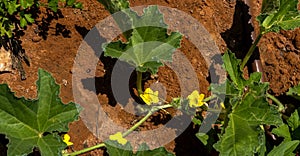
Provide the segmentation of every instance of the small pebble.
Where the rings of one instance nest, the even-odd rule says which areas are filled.
[[[64,86],[67,86],[68,82],[67,80],[63,79],[62,82]]]
[[[42,37],[38,36],[36,36],[32,38],[33,43],[34,42],[38,42],[41,41]]]

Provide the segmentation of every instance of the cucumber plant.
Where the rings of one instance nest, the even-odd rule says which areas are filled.
[[[263,0],[261,13],[257,19],[260,25],[260,33],[250,48],[243,61],[239,60],[230,51],[226,52],[223,56],[224,67],[228,74],[228,78],[222,85],[211,84],[210,89],[212,89],[220,95],[225,95],[224,104],[225,119],[220,119],[221,127],[221,133],[218,133],[219,140],[211,141],[208,143],[209,138],[213,138],[217,131],[213,130],[209,137],[205,134],[198,133],[197,136],[209,149],[212,145],[221,155],[229,156],[248,155],[295,155],[299,150],[299,127],[299,109],[296,109],[294,113],[289,117],[284,115],[285,108],[284,104],[275,97],[268,93],[269,88],[269,84],[265,82],[261,82],[261,73],[253,72],[247,80],[243,76],[243,72],[244,67],[254,51],[258,43],[263,35],[269,32],[278,32],[281,30],[291,30],[300,27],[300,14],[298,9],[298,0]],[[299,85],[294,88],[291,88],[285,95],[292,96],[299,100]],[[274,141],[280,139],[277,137],[281,137],[283,141],[276,147]],[[270,105],[267,99],[271,99],[276,105]],[[272,137],[272,141],[266,139],[266,133]],[[270,133],[265,125],[271,126],[272,129]],[[226,89],[226,93],[221,91]]]
[[[142,72],[151,72],[151,74],[157,73],[159,67],[164,65],[164,61],[172,61],[172,55],[175,50],[180,47],[182,36],[179,32],[172,32],[168,35],[167,30],[168,26],[164,22],[163,16],[158,9],[157,6],[150,6],[144,9],[144,13],[141,17],[135,12],[129,9],[129,3],[126,1],[111,1],[99,0],[112,14],[119,11],[118,15],[123,17],[114,18],[121,29],[127,28],[123,34],[127,41],[125,43],[119,40],[115,42],[112,42],[103,44],[104,55],[109,56],[113,58],[117,58],[130,64],[136,69],[137,73],[137,90],[139,95],[143,93],[142,86]],[[127,22],[123,20],[127,20]]]

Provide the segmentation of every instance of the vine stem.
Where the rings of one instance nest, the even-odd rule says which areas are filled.
[[[143,123],[155,112],[161,109],[163,109],[173,107],[172,105],[168,104],[167,105],[157,106],[152,107],[152,109],[148,112],[146,116],[145,116],[138,122],[133,126],[121,135],[124,137],[128,136],[131,133]]]
[[[139,95],[143,93],[142,88],[142,72],[137,71],[137,81],[136,82],[137,86],[137,90]]]
[[[63,156],[74,156],[85,153],[86,152],[90,151],[103,147],[105,147],[105,144],[103,143],[99,144],[98,144],[94,146],[83,149],[75,152],[69,153],[64,153]]]
[[[121,135],[124,137],[128,136],[131,133],[143,123],[155,112],[161,109],[163,109],[173,107],[173,105],[167,104],[166,105],[156,106],[152,107],[150,111],[148,112],[146,116],[145,116],[138,122],[133,126]],[[97,145],[80,150],[75,152],[69,153],[64,153],[63,156],[75,156],[81,154],[103,147],[105,147],[105,144],[103,143],[99,144],[97,144]]]
[[[246,64],[252,55],[258,43],[263,35],[263,33],[260,33],[257,37],[254,42],[251,46],[243,60],[240,67],[241,69],[242,70],[243,70]]]
[[[278,111],[280,112],[284,110],[284,105],[274,96],[268,93],[266,93],[266,96],[276,103],[278,107]]]

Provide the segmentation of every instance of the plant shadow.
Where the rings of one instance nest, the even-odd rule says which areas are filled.
[[[252,32],[254,29],[252,25],[249,22],[251,18],[251,15],[249,15],[249,6],[248,6],[242,1],[236,1],[235,11],[234,14],[232,27],[226,31],[222,33],[221,34],[222,38],[223,38],[227,45],[228,49],[235,53],[237,58],[244,58],[247,52],[252,44],[252,40],[251,36]]]

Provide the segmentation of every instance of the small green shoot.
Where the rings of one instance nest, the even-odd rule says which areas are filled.
[[[292,30],[296,28],[300,27],[300,13],[298,9],[298,5],[299,1],[297,0],[263,0],[262,8],[261,13],[257,18],[258,21],[260,25],[260,32],[256,38],[254,42],[250,48],[242,62],[241,66],[241,70],[244,70],[243,69],[250,58],[256,47],[258,43],[263,35],[269,32],[278,32],[281,30]]]

